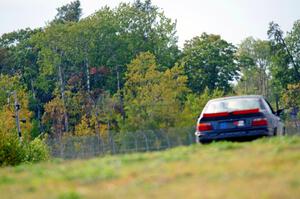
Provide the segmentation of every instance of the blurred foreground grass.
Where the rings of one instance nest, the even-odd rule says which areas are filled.
[[[253,142],[239,143],[223,142],[213,143],[209,145],[196,145],[185,147],[180,147],[162,152],[142,153],[103,157],[87,160],[78,160],[68,161],[58,160],[30,165],[22,165],[15,167],[0,168],[0,198],[38,198],[59,198],[63,199],[96,198],[203,198],[300,198],[300,137],[278,137],[270,139],[265,138]]]

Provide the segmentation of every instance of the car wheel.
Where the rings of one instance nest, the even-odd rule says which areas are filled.
[[[277,136],[277,128],[275,128],[273,134],[273,136]]]
[[[283,127],[282,134],[284,137],[286,134],[286,129],[287,128]]]
[[[213,141],[211,140],[199,140],[199,143],[204,144],[209,144]]]

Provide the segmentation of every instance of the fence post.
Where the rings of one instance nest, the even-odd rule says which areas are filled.
[[[188,133],[189,141],[189,145],[193,144],[193,137],[191,133]]]
[[[166,136],[167,142],[167,146],[168,144],[167,148],[170,148],[171,146],[168,134],[167,132]]]
[[[153,131],[153,132],[155,136],[156,144],[155,142],[156,148],[156,150],[160,150],[160,148],[161,142],[160,144],[159,139],[156,133],[156,132]]]
[[[111,135],[111,139],[112,145],[113,154],[116,154],[115,144],[113,135]]]
[[[121,142],[123,147],[122,146],[123,152],[124,153],[128,152],[127,151],[127,144],[126,139],[127,141],[127,135],[125,135],[125,139]]]
[[[144,137],[146,146],[146,151],[150,151],[149,150],[148,140],[146,134],[143,132]]]
[[[177,144],[178,142],[177,146],[181,146],[182,145],[182,141],[179,135],[177,138]]]
[[[134,135],[133,133],[133,135],[135,142],[135,151],[138,152],[138,144],[137,135]]]
[[[106,154],[105,153],[104,148],[104,140],[102,140],[102,139],[99,135],[99,137],[98,140],[99,138],[100,147],[102,155]]]

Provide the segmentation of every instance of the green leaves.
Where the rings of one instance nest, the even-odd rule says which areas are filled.
[[[199,37],[195,37],[191,40],[186,42],[184,46],[183,55],[183,59],[186,73],[188,77],[189,82],[189,86],[193,92],[200,93],[207,87],[212,90],[217,89],[221,89],[227,92],[231,90],[230,82],[236,80],[238,73],[238,68],[235,62],[235,53],[236,49],[232,44],[228,43],[224,40],[222,40],[220,36],[216,35],[209,35],[204,33]]]
[[[257,40],[251,37],[249,37],[242,41],[239,47],[237,54],[238,58],[238,62],[241,70],[241,78],[236,87],[237,94],[255,94],[262,95],[268,98],[272,92],[268,86],[270,83],[271,76],[270,76],[269,72],[271,68],[271,47],[269,41]]]
[[[181,110],[181,100],[184,94],[190,90],[186,86],[187,78],[183,73],[183,67],[179,66],[176,66],[163,72],[159,72],[154,56],[148,52],[146,53],[142,53],[128,65],[128,72],[126,73],[125,94],[125,108],[127,117],[125,126],[122,128],[128,130],[149,129],[164,128],[173,126],[181,119],[178,116]]]
[[[300,79],[300,73],[299,69],[300,69],[299,63],[298,48],[299,40],[298,40],[300,33],[299,29],[300,25],[299,21],[296,21],[291,32],[284,37],[283,33],[278,24],[271,22],[269,28],[268,33],[272,46],[272,54],[273,52],[272,61],[272,66],[271,70],[272,74],[278,81],[274,81],[277,87],[282,88],[286,88],[288,83],[297,83]],[[285,71],[285,73],[281,74],[282,71]]]
[[[80,7],[80,1],[78,0],[74,0],[76,1],[70,2],[70,3],[63,6],[59,8],[57,8],[57,14],[55,18],[52,23],[59,23],[74,22],[78,22],[82,14],[82,10]]]
[[[180,115],[181,118],[177,126],[182,127],[187,127],[194,126],[199,116],[207,102],[211,99],[222,97],[225,95],[223,91],[219,90],[214,90],[212,91],[207,88],[205,88],[205,90],[199,95],[192,93],[187,95],[186,98],[184,105],[184,108]]]
[[[296,22],[291,32],[284,38],[282,32],[277,24],[271,24],[269,34],[271,41],[262,41],[249,38],[240,45],[238,51],[235,46],[216,35],[204,33],[186,42],[182,53],[177,47],[176,23],[165,15],[163,11],[148,0],[131,3],[122,3],[115,8],[104,7],[88,17],[80,19],[81,13],[80,2],[77,0],[59,8],[55,19],[44,28],[32,30],[26,29],[2,35],[0,39],[0,73],[10,75],[19,75],[18,80],[19,84],[24,86],[29,94],[29,109],[35,113],[34,118],[37,122],[41,121],[44,114],[44,125],[42,129],[62,134],[64,130],[63,125],[72,133],[81,124],[84,128],[88,127],[101,133],[108,129],[121,130],[131,130],[193,125],[199,113],[208,99],[230,93],[237,80],[241,76],[235,90],[239,94],[259,94],[268,95],[274,91],[279,93],[289,85],[297,83],[295,72],[299,70],[300,58],[299,54],[300,22]],[[0,105],[6,102],[6,94],[0,91]],[[13,82],[6,83],[1,82],[3,89]],[[13,80],[8,77],[0,77],[6,81]]]

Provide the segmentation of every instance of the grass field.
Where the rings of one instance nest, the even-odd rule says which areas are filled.
[[[38,164],[28,165],[22,165],[15,167],[0,168],[0,198],[34,198],[38,199],[45,198],[63,198],[67,199],[88,198],[187,198],[300,198],[300,137],[278,137],[270,139],[262,139],[252,142],[239,143],[221,142],[208,145],[196,145],[185,147],[180,147],[166,151],[149,153],[142,153],[103,157],[86,160],[75,160],[71,161],[55,160]]]

